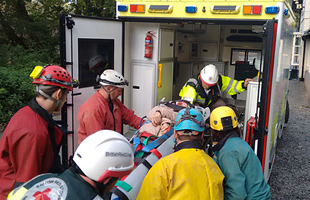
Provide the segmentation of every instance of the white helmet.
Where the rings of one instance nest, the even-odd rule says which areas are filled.
[[[200,75],[202,82],[206,84],[207,85],[212,86],[216,84],[218,80],[218,71],[215,65],[211,64],[210,64],[206,66],[201,70]]]
[[[99,82],[102,86],[106,86],[110,85],[119,87],[120,88],[124,88],[125,84],[126,85],[128,86],[128,82],[120,73],[116,71],[111,69],[107,69],[99,76],[97,76],[97,82]]]
[[[122,135],[114,131],[110,130],[101,130],[87,137],[78,147],[74,155],[73,160],[83,173],[89,178],[100,183],[107,177],[115,177],[120,178],[129,174],[134,166],[134,153],[130,144],[126,138]]]

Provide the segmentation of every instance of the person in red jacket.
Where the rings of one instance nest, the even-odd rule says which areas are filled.
[[[78,129],[78,142],[79,144],[88,136],[100,130],[104,129],[113,130],[121,134],[123,124],[127,124],[137,129],[140,127],[141,118],[135,115],[133,111],[124,106],[122,102],[118,98],[122,93],[123,88],[128,85],[128,81],[118,72],[114,70],[107,69],[99,76],[97,76],[97,81],[101,84],[101,88],[83,104],[80,108],[78,115],[79,126]]]
[[[68,93],[77,82],[73,80],[68,72],[62,67],[55,65],[48,65],[44,66],[36,66],[30,76],[34,79],[32,84],[36,84],[36,97],[31,100],[28,105],[19,110],[11,119],[6,128],[0,141],[0,200],[6,199],[10,191],[40,174],[51,172],[55,173],[64,171],[64,167],[60,164],[60,159],[58,154],[62,139],[63,133],[52,117],[52,113],[60,110],[65,102]]]

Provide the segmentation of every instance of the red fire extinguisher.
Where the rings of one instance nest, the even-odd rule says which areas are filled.
[[[144,57],[147,58],[151,58],[152,56],[152,49],[153,43],[152,36],[154,36],[152,32],[153,31],[148,31],[146,35],[145,42],[145,53]]]

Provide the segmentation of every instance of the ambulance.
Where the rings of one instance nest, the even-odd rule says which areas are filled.
[[[268,180],[275,157],[277,142],[288,119],[289,110],[288,103],[288,87],[292,48],[293,33],[295,28],[295,16],[288,1],[264,0],[212,0],[146,0],[142,1],[128,0],[118,0],[116,4],[116,18],[112,19],[64,14],[60,14],[61,66],[67,69],[80,83],[79,88],[74,88],[62,113],[62,119],[68,123],[68,131],[62,151],[64,164],[68,162],[68,155],[72,155],[77,146],[77,135],[78,125],[77,116],[80,106],[100,87],[96,81],[96,75],[106,69],[111,68],[121,72],[129,82],[129,86],[125,88],[121,99],[123,103],[141,117],[145,116],[149,110],[160,102],[164,97],[166,101],[179,99],[179,92],[188,79],[199,73],[202,68],[208,64],[215,64],[220,74],[225,75],[237,80],[252,78],[256,80],[250,83],[246,91],[234,96],[227,95],[224,91],[222,95],[227,104],[233,105],[238,112],[240,126],[243,131],[243,137],[252,147],[261,161],[265,179]],[[123,131],[125,135],[134,131],[129,126],[124,126]]]

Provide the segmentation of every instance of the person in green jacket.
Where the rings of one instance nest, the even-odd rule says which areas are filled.
[[[212,148],[215,156],[214,158],[225,176],[224,185],[224,199],[243,200],[243,199],[252,200],[267,200],[271,199],[270,187],[265,181],[260,161],[250,146],[245,141],[240,138],[241,133],[238,124],[237,118],[235,112],[230,107],[222,106],[213,110],[210,117],[211,135],[212,141],[214,145]]]
[[[145,199],[159,200],[163,199],[170,200],[190,199],[209,200],[218,200],[223,199],[223,181],[224,177],[220,169],[210,156],[207,155],[202,148],[203,132],[205,129],[205,124],[202,115],[198,110],[191,108],[184,108],[178,112],[175,122],[174,131],[174,135],[176,143],[175,152],[163,158],[156,162],[147,174],[143,181],[141,188],[137,197],[137,200],[147,200]]]
[[[255,81],[252,79],[248,78],[243,81],[238,81],[226,76],[220,75],[219,76],[217,68],[213,64],[209,64],[203,68],[199,74],[189,79],[185,84],[181,90],[179,94],[182,100],[185,100],[190,102],[199,104],[202,107],[210,107],[211,111],[216,107],[226,105],[224,101],[221,98],[221,92],[225,91],[230,95],[235,95],[240,93],[244,91],[247,87],[249,81]]]
[[[35,199],[66,200],[96,200],[109,199],[108,196],[103,197],[103,195],[108,193],[110,189],[114,186],[118,179],[129,174],[132,170],[134,166],[134,157],[132,147],[126,138],[117,132],[110,130],[101,130],[87,137],[78,147],[73,157],[72,163],[72,167],[60,174],[49,173],[40,175],[25,183],[11,192],[8,197],[8,200]]]

